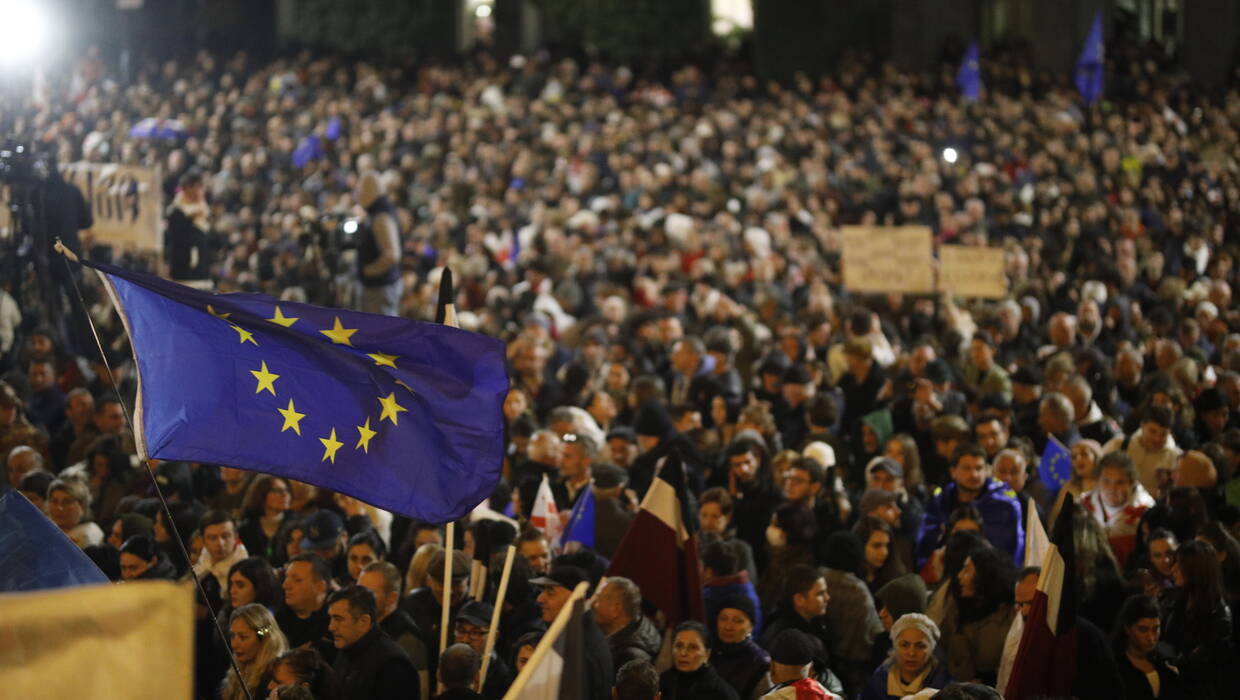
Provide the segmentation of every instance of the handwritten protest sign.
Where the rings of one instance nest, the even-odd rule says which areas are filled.
[[[158,169],[139,166],[78,162],[61,165],[59,169],[65,180],[74,185],[81,191],[91,208],[94,220],[93,231],[98,242],[108,243],[120,248],[133,247],[144,250],[160,250],[162,246],[162,192],[160,175]],[[10,230],[9,192],[6,186],[0,189],[0,229]]]
[[[1004,269],[1004,252],[1000,248],[960,245],[942,245],[940,251],[939,288],[960,297],[991,298],[1005,298],[1008,293],[1008,283]]]
[[[920,226],[886,227],[880,226],[847,226],[842,228],[842,255],[844,284],[852,292],[865,292],[933,293],[934,289],[932,235],[929,228]]]

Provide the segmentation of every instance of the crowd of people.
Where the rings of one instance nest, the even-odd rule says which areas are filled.
[[[50,318],[27,278],[5,278],[0,298],[0,443],[9,487],[23,493],[115,580],[198,579],[195,685],[201,698],[501,698],[579,582],[589,583],[585,671],[590,698],[809,698],[984,697],[1010,673],[1003,651],[1014,617],[1030,615],[1040,569],[1022,566],[1030,510],[1048,527],[1063,513],[1073,521],[1079,650],[1071,693],[1078,698],[1223,698],[1236,648],[1240,592],[1240,313],[1233,302],[1240,217],[1240,92],[1198,90],[1136,50],[1117,49],[1105,102],[1085,109],[1062,76],[1035,73],[1019,60],[987,61],[983,99],[965,102],[944,75],[914,75],[852,55],[828,77],[770,85],[743,71],[684,68],[658,75],[534,54],[502,63],[481,52],[454,65],[386,66],[303,54],[258,66],[242,55],[142,64],[128,83],[90,53],[26,104],[6,104],[8,123],[65,163],[84,160],[160,167],[168,210],[164,257],[117,247],[84,230],[81,253],[198,285],[428,319],[442,268],[454,270],[461,327],[505,339],[511,372],[503,478],[480,516],[462,524],[449,562],[441,524],[418,522],[306,484],[220,465],[138,461],[124,406],[138,390],[122,327],[93,279],[81,278],[86,309],[105,347],[102,358],[70,316]],[[938,242],[1002,247],[1011,294],[1004,300],[852,293],[841,283],[840,225],[927,225]],[[671,624],[628,578],[604,576],[661,464],[673,450],[685,466],[702,565],[706,619]],[[594,548],[563,548],[529,521],[544,476],[564,516],[589,488],[597,502]],[[472,582],[470,561],[482,542],[499,557],[508,542],[519,550],[484,678],[479,678],[501,566]],[[1061,487],[1039,476],[1041,455],[1055,441],[1071,452],[1071,478]],[[450,601],[449,646],[440,650],[440,609]],[[130,132],[147,117],[169,128]]]

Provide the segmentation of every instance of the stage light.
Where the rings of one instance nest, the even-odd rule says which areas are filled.
[[[486,18],[491,16],[492,12],[492,8],[490,4],[479,4],[475,9],[475,15],[479,18]]]
[[[0,0],[0,27],[4,27],[6,32],[5,40],[0,43],[0,64],[11,67],[30,63],[40,58],[46,52],[50,29],[48,18],[35,3],[25,0]]]
[[[942,150],[942,157],[945,162],[949,164],[953,164],[957,162],[958,158],[958,152],[953,148],[949,147]]]

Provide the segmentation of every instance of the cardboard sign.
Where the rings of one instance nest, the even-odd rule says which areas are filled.
[[[81,191],[92,211],[94,222],[92,229],[98,242],[109,243],[119,249],[133,248],[158,251],[162,250],[162,227],[163,209],[161,179],[158,169],[139,166],[78,162],[61,165],[59,169],[65,180],[74,185]],[[7,232],[11,229],[8,189],[6,185],[0,192],[0,228]]]
[[[916,294],[934,292],[932,233],[928,227],[920,226],[886,227],[882,226],[844,226],[842,230],[842,257],[844,284],[852,292],[892,292]]]
[[[1000,248],[959,245],[942,245],[940,249],[939,287],[941,291],[950,291],[954,296],[981,298],[1005,298],[1008,294],[1008,281],[1005,274],[1004,251]]]

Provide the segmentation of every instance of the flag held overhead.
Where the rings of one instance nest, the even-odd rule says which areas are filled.
[[[219,464],[296,479],[348,494],[376,506],[428,522],[446,522],[463,516],[491,493],[500,476],[503,438],[502,402],[508,390],[503,344],[499,340],[437,324],[287,302],[256,294],[210,294],[154,277],[98,263],[83,263],[99,271],[131,339],[140,387],[134,413],[135,433],[143,457]]]

